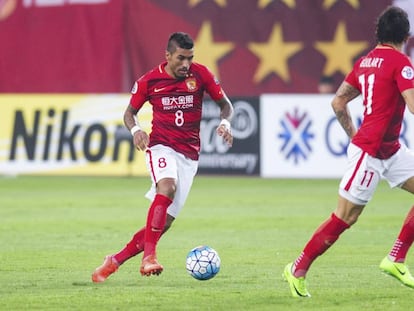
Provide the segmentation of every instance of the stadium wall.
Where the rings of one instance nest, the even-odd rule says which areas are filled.
[[[122,121],[122,116],[129,99],[129,94],[108,94],[94,95],[72,94],[57,95],[45,94],[9,94],[0,96],[0,114],[2,118],[0,125],[0,175],[73,175],[110,176],[143,176],[148,174],[143,153],[136,151],[133,147],[130,133],[125,128]],[[201,149],[199,174],[239,175],[244,176],[261,176],[267,178],[339,178],[345,170],[348,139],[336,119],[330,105],[332,95],[312,94],[265,94],[259,97],[235,97],[231,98],[235,108],[235,114],[232,124],[235,144],[229,149],[215,133],[215,129],[219,123],[219,108],[210,100],[205,100],[201,126]],[[408,112],[404,121],[401,140],[410,147],[414,144],[414,119]],[[145,130],[150,131],[151,121],[151,106],[146,104],[139,114],[141,125]],[[354,119],[358,125],[363,115],[362,106],[358,99],[349,105]]]
[[[9,94],[0,96],[0,114],[2,118],[0,125],[0,174],[5,175],[31,174],[42,175],[113,175],[126,176],[147,175],[144,153],[134,150],[130,133],[123,125],[122,116],[129,100],[130,94],[104,94],[96,95],[74,94]],[[259,97],[234,97],[235,116],[233,129],[235,138],[234,148],[229,149],[214,132],[220,122],[218,105],[211,101],[205,101],[201,125],[202,145],[199,172],[206,174],[241,174],[260,175],[259,140]],[[138,115],[143,129],[149,132],[151,124],[151,106],[147,103]]]

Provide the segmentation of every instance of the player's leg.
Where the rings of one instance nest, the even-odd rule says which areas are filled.
[[[391,250],[387,256],[381,261],[380,265],[380,269],[384,272],[398,279],[402,283],[407,286],[414,288],[414,279],[405,263],[405,259],[408,251],[413,243],[414,235],[414,207],[412,207],[406,217],[402,227],[398,236]]]
[[[167,155],[163,154],[165,158],[160,158],[160,160],[153,162],[153,166],[160,163],[163,168],[165,163],[169,163],[169,167],[170,168],[159,173],[158,169],[154,169],[155,175],[170,176],[176,176],[174,179],[174,198],[167,210],[167,214],[166,227],[168,228],[174,219],[175,219],[182,208],[189,193],[194,176],[197,170],[197,166],[198,162],[187,158],[171,149],[166,147],[161,147],[168,149]],[[146,231],[144,256],[143,263],[141,266],[141,273],[145,275],[154,274],[159,274],[163,268],[158,262],[155,256],[154,246],[152,243],[156,240],[150,236],[150,240],[148,244],[147,236],[148,228]],[[164,184],[160,187],[161,183],[157,183],[157,192],[156,197],[161,193],[168,196],[168,191],[173,187]],[[146,196],[151,198],[154,194],[150,191]],[[150,233],[153,237],[157,235],[152,231]],[[151,268],[151,272],[147,271]],[[171,165],[173,162],[175,166]],[[168,164],[164,166],[167,168]],[[147,264],[149,268],[146,268]]]
[[[136,232],[130,241],[126,244],[124,248],[117,253],[113,255],[114,258],[119,265],[121,265],[126,261],[142,252],[144,248],[145,228],[145,226],[138,231]]]
[[[156,250],[157,244],[166,224],[167,216],[167,210],[174,198],[176,190],[176,183],[178,179],[178,175],[177,171],[178,167],[174,151],[170,148],[158,145],[147,150],[147,161],[152,177],[153,182],[156,186],[156,193],[148,212],[145,229],[144,244],[144,253],[140,270],[141,274],[148,276],[152,274],[159,275],[163,270],[163,266],[157,261]]]
[[[193,180],[197,170],[198,162],[193,160],[187,159],[180,154],[174,153],[179,162],[178,169],[178,174],[180,177],[177,182],[175,197],[172,204],[168,207],[166,221],[161,235],[168,231],[184,204],[190,191]],[[145,236],[145,227],[134,234],[134,235],[130,242],[120,251],[114,255],[110,255],[105,258],[104,264],[97,268],[94,273],[96,279],[103,281],[111,274],[117,271],[118,267],[130,258],[135,256],[144,250]],[[153,179],[153,186],[147,194],[146,197],[152,201],[154,201],[156,193],[155,183]]]
[[[106,256],[102,265],[96,268],[92,275],[93,282],[104,282],[109,276],[117,271],[120,265],[121,265],[128,260],[142,252],[144,249],[145,227],[144,227],[137,231],[134,235],[131,240],[127,243],[125,247],[116,254]],[[162,235],[168,231],[172,224],[175,218],[168,214],[167,215],[167,220],[163,230]]]
[[[310,295],[306,288],[305,279],[307,273],[312,263],[336,242],[340,235],[347,229],[356,222],[365,205],[371,198],[376,188],[381,177],[379,170],[376,166],[378,163],[358,148],[354,148],[355,146],[351,145],[348,151],[349,159],[349,166],[340,183],[339,197],[337,207],[328,219],[319,226],[305,246],[301,253],[294,262],[287,265],[284,271],[283,276],[289,283],[292,295],[295,297],[309,297]]]
[[[389,255],[390,259],[395,262],[401,263],[405,262],[406,256],[414,240],[414,207],[411,207],[403,223],[402,227],[393,247]],[[404,170],[413,176],[407,179],[401,186],[401,188],[409,192],[414,194],[414,157],[407,149],[403,148],[401,152],[402,154],[396,164],[397,166],[404,165]]]
[[[184,205],[190,191],[191,187],[197,168],[198,161],[196,161],[185,158],[182,154],[177,153],[173,151],[177,166],[177,174],[175,194],[173,202],[169,206],[167,210],[167,227],[176,218]],[[155,250],[152,254],[153,246],[152,244],[147,245],[147,235],[146,238],[143,263],[141,267],[141,272],[143,275],[156,274],[160,274],[163,268],[158,262],[155,256]],[[151,272],[147,271],[151,268]],[[147,255],[147,249],[149,250]],[[148,264],[148,270],[146,267]],[[151,233],[154,234],[153,230]]]
[[[414,207],[412,207],[407,215],[397,238],[394,243],[393,247],[387,256],[381,261],[380,265],[380,269],[384,272],[391,275],[399,280],[405,285],[414,288],[414,279],[405,263],[406,256],[413,242],[414,238]]]
[[[158,261],[156,251],[157,245],[167,220],[167,210],[175,196],[177,175],[177,164],[173,155],[168,148],[161,147],[147,151],[148,160],[156,187],[156,193],[147,214],[147,219],[145,227],[144,248],[144,253],[140,269],[141,275],[149,276],[153,274],[158,275],[162,272],[164,268]]]
[[[284,279],[288,281],[293,297],[311,297],[306,287],[306,275],[312,263],[330,247],[333,245],[343,231],[350,227],[350,225],[337,216],[336,213],[340,213],[343,215],[347,215],[351,214],[356,215],[356,210],[362,211],[362,208],[358,208],[356,205],[352,204],[344,198],[340,198],[336,212],[331,214],[329,218],[319,226],[305,246],[303,250],[293,263],[288,264],[285,268],[283,275]]]
[[[163,270],[163,266],[158,262],[156,254],[156,248],[166,222],[167,214],[167,208],[172,202],[171,198],[161,193],[157,193],[154,200],[151,205],[148,212],[145,232],[144,253],[142,263],[140,269],[141,274],[148,276],[152,274],[159,275]],[[158,185],[162,184],[167,179],[163,179],[158,182]]]
[[[414,207],[411,207],[404,221],[398,236],[390,252],[380,263],[380,269],[385,272],[393,276],[399,280],[405,285],[414,288],[414,279],[405,263],[406,256],[414,240]],[[398,186],[411,193],[414,193],[414,156],[412,152],[403,145],[400,150],[389,160],[392,164],[390,168],[385,176],[389,182],[391,187]]]
[[[355,222],[363,209],[363,206],[352,203],[344,198],[340,197],[337,208],[326,221],[319,226],[305,246],[303,250],[293,263],[288,264],[285,268],[283,276],[285,280],[287,280],[290,286],[291,292],[294,297],[311,297],[306,287],[306,275],[312,263],[335,243],[341,234]],[[341,217],[351,222],[345,222]]]
[[[160,146],[156,146],[146,154],[147,167],[151,175],[153,186],[153,191],[149,191],[146,196],[150,199],[152,203],[148,211],[147,222],[155,221],[157,228],[155,234],[149,233],[148,238],[149,243],[148,252],[155,251],[155,246],[161,235],[168,230],[175,218],[170,215],[166,217],[166,210],[170,204],[170,199],[166,196],[174,196],[175,186],[174,178],[177,176],[175,159],[171,159],[171,149]],[[118,267],[130,258],[142,252],[145,248],[146,226],[134,234],[131,240],[122,250],[115,254],[106,256],[102,265],[95,269],[92,275],[93,282],[103,282],[112,274],[118,270]],[[146,263],[147,268],[143,270],[144,274],[159,274],[162,268],[153,256],[147,256]],[[161,179],[161,183],[156,181]],[[154,220],[154,211],[156,215]],[[167,162],[171,164],[167,166]],[[157,229],[162,228],[162,231]],[[167,177],[172,176],[172,178]]]
[[[112,255],[116,262],[121,265],[126,261],[142,252],[144,250],[145,234],[145,226],[138,231],[134,235],[130,241],[126,244],[124,248],[117,253]],[[162,235],[167,232],[175,218],[167,214],[166,223],[163,230]]]
[[[292,272],[295,277],[305,277],[311,265],[315,259],[321,255],[336,242],[342,232],[343,232],[351,226],[340,218],[333,212],[330,217],[318,227],[304,248],[302,252],[295,262],[292,268]],[[340,197],[341,204],[346,205],[351,205],[355,206],[344,199]],[[338,205],[337,212],[339,209],[342,213],[346,213],[341,209],[341,205]]]
[[[406,256],[414,240],[414,205],[409,211],[404,221],[398,236],[389,254],[390,259],[395,262],[401,263],[405,262]]]

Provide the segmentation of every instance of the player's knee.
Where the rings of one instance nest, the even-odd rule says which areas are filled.
[[[166,196],[172,200],[173,200],[176,192],[176,184],[174,179],[172,179],[168,178],[170,179],[161,180],[157,185],[157,193],[161,194],[165,196]]]

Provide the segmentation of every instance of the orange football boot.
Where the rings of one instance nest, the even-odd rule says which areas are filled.
[[[163,267],[157,260],[156,256],[154,255],[148,255],[147,257],[143,258],[142,263],[140,268],[140,272],[142,276],[158,275],[163,271]]]
[[[110,254],[109,256],[106,256],[104,261],[102,265],[96,268],[92,275],[92,281],[96,283],[103,282],[112,274],[116,272],[118,269],[119,265]]]

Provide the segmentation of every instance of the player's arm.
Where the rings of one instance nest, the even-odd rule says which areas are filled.
[[[331,104],[334,111],[337,119],[345,131],[348,137],[352,138],[356,133],[356,129],[353,123],[347,104],[355,98],[361,93],[355,88],[348,83],[344,81],[339,87]]]
[[[233,115],[233,106],[231,102],[228,97],[225,95],[220,99],[216,101],[221,110],[220,115],[221,121],[219,125],[216,130],[216,131],[218,135],[223,137],[224,141],[230,146],[232,146],[233,141],[233,137],[231,131],[231,127],[230,123]]]
[[[414,114],[414,88],[411,88],[406,90],[401,93],[403,97],[409,111],[413,114]]]
[[[206,87],[207,92],[220,108],[221,111],[220,114],[221,121],[219,125],[216,130],[216,132],[219,136],[223,137],[224,141],[231,147],[233,142],[233,137],[231,131],[231,127],[230,123],[233,115],[233,106],[231,102],[224,92],[220,85],[218,81],[210,71],[206,67],[201,65],[201,70],[204,80]]]
[[[138,112],[138,109],[133,108],[130,103],[125,110],[123,119],[125,125],[130,132],[133,137],[133,142],[136,148],[136,149],[144,151],[147,147],[149,142],[149,138],[147,133],[141,129],[139,125],[138,120],[136,116]]]
[[[225,120],[231,121],[231,120],[233,116],[233,111],[234,111],[232,103],[226,95],[224,95],[224,97],[217,101],[216,102],[219,106],[221,110],[220,114],[220,118],[223,119],[227,119]]]

